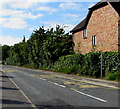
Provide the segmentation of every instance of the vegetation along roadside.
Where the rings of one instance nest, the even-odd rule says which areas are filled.
[[[24,35],[23,41],[13,46],[3,45],[2,48],[2,62],[5,64],[19,66],[25,66],[25,67],[41,69],[54,71],[67,73],[68,74],[73,73],[71,74],[76,74],[82,76],[92,77],[96,78],[100,78],[100,63],[101,65],[100,56],[101,54],[98,52],[91,52],[83,55],[79,51],[78,54],[74,54],[73,46],[72,37],[69,33],[65,33],[64,27],[58,26],[57,24],[56,29],[50,28],[46,30],[45,30],[43,26],[33,32],[27,42]],[[102,72],[103,70],[103,75],[102,75],[104,79],[119,81],[120,81],[120,52],[104,52],[102,53],[103,57],[103,67]]]

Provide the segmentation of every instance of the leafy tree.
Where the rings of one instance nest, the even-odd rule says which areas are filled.
[[[72,40],[72,36],[65,32],[64,28],[58,25],[57,25],[55,29],[54,28],[50,28],[46,30],[45,30],[43,26],[33,32],[30,37],[29,40],[25,41],[25,36],[23,37],[23,41],[17,44],[16,44],[10,48],[9,57],[8,59],[7,57],[7,61],[14,65],[19,65],[34,64],[35,67],[38,68],[41,66],[43,66],[47,67],[51,65],[53,63],[59,59],[59,57],[63,56],[64,55],[72,54],[73,52],[72,44],[73,44]]]
[[[23,36],[23,41],[21,42],[25,42],[26,40],[25,41],[25,36]]]
[[[35,65],[37,69],[38,68],[40,63],[41,64],[43,65],[42,58],[43,60],[43,57],[42,52],[43,54],[42,48],[42,44],[43,42],[46,38],[44,27],[40,27],[39,30],[34,31],[34,34],[33,32],[29,40],[27,41],[29,49],[30,57],[31,63],[32,61]]]
[[[7,62],[13,65],[23,65],[28,63],[28,50],[27,43],[25,42],[21,42],[17,44],[16,44],[10,48],[9,54],[9,58],[7,58]]]
[[[59,57],[65,55],[73,53],[72,43],[73,45],[71,38],[73,37],[67,33],[65,33],[64,28],[63,28],[58,25],[57,25],[55,30],[52,28],[50,28],[46,30],[44,30],[44,27],[41,27],[33,33],[32,34],[29,40],[28,39],[28,44],[31,57],[31,59],[36,66],[37,68],[41,65],[42,66],[47,66],[52,63],[54,63],[57,59],[58,61]]]
[[[0,43],[0,62],[2,62],[2,45]]]
[[[10,48],[8,45],[3,45],[2,48],[2,60],[5,61],[7,57],[8,58],[9,57],[9,53],[7,52],[11,49]]]

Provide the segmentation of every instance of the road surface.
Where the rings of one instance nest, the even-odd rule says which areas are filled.
[[[35,105],[34,106],[39,109],[118,109],[115,107],[118,107],[118,89],[110,87],[98,85],[93,84],[85,82],[84,81],[79,79],[75,79],[64,74],[62,74],[51,72],[39,70],[35,70],[24,68],[9,66],[2,66],[5,76],[6,75],[11,79],[22,92],[25,97],[27,97],[28,102],[31,103],[31,106]],[[3,92],[3,97],[5,93],[6,92]]]

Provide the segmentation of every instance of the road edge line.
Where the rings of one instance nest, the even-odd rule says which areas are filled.
[[[6,76],[7,74],[7,78],[8,77],[16,87],[17,88],[18,88],[21,93],[22,95],[23,93],[23,95],[28,101],[34,109],[38,109],[37,108],[27,96],[18,86],[14,81],[10,78],[9,77],[7,73],[6,75],[6,73],[3,71],[5,74]]]

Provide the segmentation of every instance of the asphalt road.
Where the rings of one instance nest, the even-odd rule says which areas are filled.
[[[115,107],[118,107],[118,89],[113,88],[109,87],[101,86],[88,83],[81,80],[69,78],[66,75],[62,74],[61,74],[38,70],[33,70],[24,68],[8,66],[2,66],[2,68],[5,74],[8,75],[17,86],[21,90],[31,103],[33,105],[40,109],[118,109]],[[3,97],[4,95],[6,93],[3,93]]]

